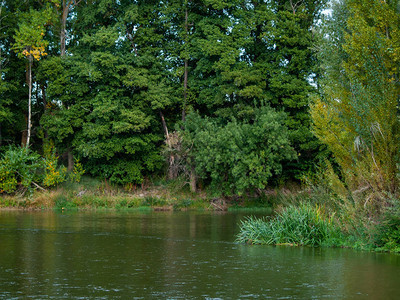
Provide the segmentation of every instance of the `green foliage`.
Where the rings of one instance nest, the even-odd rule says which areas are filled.
[[[53,186],[63,182],[66,180],[66,169],[64,166],[58,167],[58,157],[56,154],[56,150],[54,144],[51,140],[45,140],[43,146],[43,163],[44,173],[42,181],[43,185],[47,187]]]
[[[32,8],[26,13],[21,15],[21,21],[14,37],[15,41],[13,48],[15,52],[17,52],[18,56],[23,58],[27,57],[31,57],[38,60],[43,56],[47,55],[45,48],[48,46],[49,42],[44,39],[45,33],[45,25],[50,22],[53,16],[52,15],[53,11],[50,5],[51,1],[47,1],[45,8],[39,11]]]
[[[33,181],[35,181],[39,179],[38,171],[41,166],[41,160],[39,155],[28,148],[22,147],[10,147],[2,156],[0,163],[0,193],[13,193],[20,187],[25,189],[30,189]]]
[[[12,194],[19,190],[23,193],[27,190],[32,191],[32,188],[36,188],[42,185],[46,187],[57,185],[65,181],[66,175],[66,167],[58,167],[58,158],[56,155],[54,147],[50,143],[46,143],[44,149],[44,155],[43,159],[40,155],[25,147],[11,147],[2,155],[2,159],[0,161],[0,193],[5,193]]]
[[[72,172],[70,173],[69,173],[68,177],[71,182],[75,182],[79,183],[80,182],[82,177],[85,173],[85,171],[82,164],[79,160],[76,160],[74,163],[74,168]]]
[[[395,199],[391,201],[391,205],[387,208],[384,214],[384,218],[380,225],[377,226],[376,230],[376,234],[374,243],[377,251],[381,251],[400,252],[400,199]]]
[[[282,244],[299,245],[320,246],[326,244],[331,244],[339,241],[341,237],[340,231],[332,217],[327,216],[322,207],[318,206],[313,206],[302,202],[299,206],[290,206],[278,211],[272,219],[266,218],[258,218],[250,217],[241,222],[240,228],[240,232],[237,237],[237,241],[243,243],[258,244],[277,245]]]
[[[74,206],[72,202],[68,200],[68,197],[64,194],[60,194],[55,200],[55,208],[58,209],[69,209],[74,208]]]
[[[145,196],[141,203],[142,206],[160,206],[167,205],[169,204],[167,199],[159,198],[160,197],[149,196]]]
[[[67,171],[65,167],[64,166],[60,167],[58,167],[58,157],[56,156],[55,149],[53,149],[53,150],[49,155],[45,156],[43,160],[44,166],[44,172],[43,185],[47,187],[58,185],[66,180],[66,175]]]
[[[20,144],[22,128],[27,128],[25,123],[26,105],[18,99],[26,99],[25,64],[14,55],[41,58],[48,52],[48,56],[33,64],[38,65],[32,80],[34,134],[53,139],[58,153],[72,153],[81,159],[82,168],[90,175],[106,178],[116,184],[140,184],[146,177],[160,172],[164,164],[161,155],[163,127],[160,116],[164,118],[169,129],[180,126],[179,121],[188,111],[195,110],[208,122],[207,129],[213,133],[208,139],[204,133],[195,137],[198,144],[192,149],[204,148],[209,139],[216,153],[210,150],[201,153],[210,157],[210,163],[200,156],[200,152],[188,160],[188,167],[195,166],[204,183],[211,183],[213,190],[222,183],[223,193],[239,193],[256,188],[260,189],[280,175],[282,179],[296,177],[313,164],[319,145],[311,134],[308,98],[316,90],[310,82],[316,73],[314,54],[310,46],[316,38],[315,27],[325,0],[283,1],[210,1],[206,0],[186,1],[120,1],[100,0],[96,1],[22,0],[6,0],[1,3],[8,17],[4,19],[11,28],[1,27],[2,55],[7,55],[8,62],[1,65],[0,104],[1,133],[11,143]],[[272,119],[262,120],[256,108],[269,105],[288,117],[277,122],[289,129],[281,131]],[[66,19],[66,55],[60,55],[61,12],[70,12]],[[272,120],[269,130],[277,130],[270,143],[261,133],[263,126]],[[288,139],[301,159],[293,160],[293,151],[286,151]],[[59,182],[55,172],[47,184]],[[228,149],[224,150],[219,139],[227,143]],[[33,147],[39,147],[34,136]],[[55,162],[48,169],[55,168]]]
[[[156,3],[139,3],[131,6],[107,1],[97,3],[77,6],[77,14],[86,16],[77,26],[75,35],[80,37],[79,42],[71,50],[75,55],[61,59],[52,59],[42,64],[42,77],[51,78],[48,82],[48,97],[53,99],[54,106],[49,109],[41,121],[49,136],[55,140],[58,148],[65,150],[66,146],[79,156],[87,173],[107,179],[116,184],[138,184],[150,173],[159,171],[164,164],[160,153],[161,139],[161,129],[159,117],[159,111],[170,104],[172,98],[166,80],[168,72],[152,45],[161,39],[159,35],[149,29],[157,19],[145,18],[141,13],[146,14]],[[124,35],[135,27],[141,28],[135,34],[135,42],[133,46]],[[98,22],[99,26],[90,28],[94,22]],[[114,15],[109,19],[109,11]]]
[[[282,161],[294,159],[296,155],[289,142],[287,128],[283,125],[284,119],[284,114],[276,112],[268,107],[263,107],[256,112],[251,122],[240,122],[235,119],[222,126],[215,120],[203,118],[196,114],[188,115],[186,122],[184,123],[183,138],[186,148],[192,148],[186,163],[195,167],[197,175],[205,180],[209,180],[215,191],[225,194],[241,194],[247,190],[256,188],[261,189],[265,188],[272,175],[282,173]]]
[[[134,198],[123,198],[123,199],[116,203],[115,206],[115,207],[117,210],[129,208],[137,208],[140,206],[140,202],[138,199]]]
[[[120,156],[119,159],[100,160],[96,159],[89,159],[84,167],[93,175],[100,177],[109,179],[112,183],[120,185],[132,184],[140,184],[144,181],[144,176],[149,170],[153,171],[159,169],[163,165],[163,161],[159,153],[157,153],[153,146],[151,150],[150,148],[147,156],[143,153],[139,153],[131,158],[128,156]],[[149,151],[152,150],[153,153]],[[142,157],[144,161],[141,160]]]
[[[191,199],[183,199],[174,203],[173,204],[173,210],[177,210],[184,209],[190,207],[194,205],[194,201]]]
[[[285,165],[284,176],[298,179],[300,174],[309,168],[315,158],[319,145],[310,130],[310,118],[308,112],[309,94],[317,92],[310,82],[316,73],[314,54],[310,46],[315,41],[315,35],[312,30],[326,1],[302,1],[294,3],[291,1],[245,2],[240,1],[236,4],[225,3],[225,7],[215,13],[218,17],[196,11],[199,14],[206,14],[197,23],[193,33],[192,67],[193,71],[189,75],[189,90],[196,95],[197,108],[203,111],[206,104],[208,116],[212,114],[229,120],[233,116],[238,119],[246,118],[257,107],[267,103],[273,107],[286,112],[287,116],[285,123],[289,130],[290,143],[301,156],[301,160],[293,161]]]
[[[0,162],[0,192],[3,193],[3,192],[10,193],[14,192],[16,190],[18,182],[16,176],[16,174],[9,169],[7,162],[7,160],[3,159]]]

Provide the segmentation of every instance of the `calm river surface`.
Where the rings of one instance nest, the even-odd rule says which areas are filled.
[[[120,213],[106,212],[88,213],[84,212],[72,213],[0,211],[0,299],[159,299],[245,299],[249,298],[314,299],[328,298],[339,299],[400,299],[400,255],[380,254],[360,252],[344,249],[301,248],[239,245],[234,242],[239,220],[245,215],[238,213],[206,213],[194,212]]]

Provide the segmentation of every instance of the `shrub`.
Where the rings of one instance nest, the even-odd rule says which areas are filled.
[[[392,202],[390,207],[386,209],[384,219],[381,224],[377,228],[377,232],[375,244],[377,248],[375,249],[381,251],[400,252],[400,200],[396,199],[391,201]]]
[[[271,218],[258,218],[250,217],[241,222],[240,231],[237,238],[238,242],[254,244],[262,244],[275,245],[284,244],[301,245],[320,246],[324,244],[330,243],[334,240],[340,238],[340,231],[333,221],[333,218],[326,215],[321,206],[311,206],[310,204],[302,203],[298,206],[290,206],[283,209],[277,213],[275,217]]]
[[[58,184],[65,181],[66,170],[65,167],[58,167],[57,164],[58,159],[53,148],[49,147],[45,148],[44,155],[44,159],[38,154],[25,147],[10,147],[3,155],[0,161],[0,193],[5,193],[12,194],[19,190],[24,193],[28,190],[32,191],[32,187],[37,189],[41,185],[48,187]]]
[[[43,185],[47,187],[53,186],[58,184],[64,182],[66,178],[66,169],[63,165],[63,167],[58,167],[58,157],[56,156],[55,149],[53,149],[50,153],[46,154],[43,160],[44,172]]]
[[[75,182],[79,183],[80,182],[83,175],[84,175],[85,171],[83,168],[83,166],[80,162],[79,160],[76,160],[74,164],[74,168],[72,172],[69,175],[69,179],[71,182]]]
[[[39,179],[38,171],[41,165],[40,156],[36,153],[25,147],[10,147],[3,155],[0,161],[0,192],[11,193],[15,192],[20,187],[25,190],[30,188],[33,182]]]

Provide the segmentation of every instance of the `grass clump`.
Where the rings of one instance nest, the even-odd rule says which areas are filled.
[[[316,246],[337,244],[341,237],[340,230],[331,217],[327,216],[321,206],[313,206],[307,203],[301,203],[297,206],[288,206],[277,212],[273,218],[258,218],[250,217],[241,222],[240,231],[237,237],[238,242],[252,244],[281,245],[283,244],[292,245],[299,245]]]

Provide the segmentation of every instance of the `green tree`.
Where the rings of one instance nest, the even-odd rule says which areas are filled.
[[[232,115],[241,120],[249,119],[259,105],[269,104],[279,110],[283,110],[288,116],[286,121],[290,132],[291,141],[300,157],[296,163],[292,162],[285,167],[285,177],[298,178],[299,174],[312,166],[319,149],[319,144],[310,132],[309,95],[318,91],[311,83],[317,71],[315,55],[311,46],[316,39],[315,28],[325,1],[272,1],[266,3],[262,1],[233,1],[229,2],[213,1],[196,2],[197,6],[193,4],[189,12],[189,18],[192,25],[189,43],[190,54],[188,79],[192,105],[200,114],[229,119]]]
[[[240,122],[234,118],[226,124],[218,124],[218,120],[207,118],[201,118],[197,113],[188,115],[183,132],[184,148],[191,148],[187,158],[187,163],[195,168],[197,175],[206,182],[210,183],[213,190],[219,194],[229,195],[236,194],[240,195],[247,191],[264,189],[272,176],[282,173],[282,161],[295,159],[295,152],[290,145],[288,131],[285,125],[285,114],[276,112],[267,106],[256,110],[251,121]]]
[[[0,35],[0,96],[0,147],[2,144],[2,124],[6,123],[10,123],[12,120],[13,114],[10,108],[10,105],[12,101],[11,97],[6,96],[12,89],[12,85],[4,80],[3,74],[7,71],[6,67],[8,63],[8,59],[4,52],[7,54],[6,44],[7,32],[6,28],[8,27],[4,20],[8,15],[5,5],[6,5],[5,1],[0,1],[0,26],[1,30]]]
[[[320,17],[320,13],[326,2],[313,0],[291,1],[277,1],[276,6],[277,11],[275,15],[273,27],[266,38],[274,44],[274,50],[271,57],[272,61],[268,68],[267,85],[270,101],[273,107],[282,107],[288,115],[287,124],[290,131],[290,138],[293,145],[300,156],[296,163],[286,166],[293,171],[292,175],[298,176],[303,172],[311,168],[315,162],[315,158],[318,153],[319,144],[312,134],[310,129],[309,102],[310,96],[318,91],[309,82],[316,82],[315,76],[317,75],[316,54],[311,46],[317,41],[316,24]]]
[[[76,40],[71,40],[69,51],[74,54],[59,61],[55,59],[48,61],[45,73],[54,75],[53,80],[49,81],[47,93],[54,103],[64,103],[49,110],[42,121],[50,136],[56,140],[58,147],[64,144],[71,145],[77,155],[81,157],[87,171],[93,175],[109,178],[112,182],[120,184],[133,183],[141,183],[149,173],[160,169],[163,163],[160,153],[162,128],[160,120],[160,112],[171,102],[170,91],[166,79],[169,71],[165,68],[161,41],[162,37],[159,14],[157,8],[158,3],[140,2],[133,4],[126,1],[115,2],[101,1],[99,3],[76,7],[77,19],[72,28]],[[98,23],[94,27],[93,19]]]
[[[15,42],[14,37],[24,12],[28,12],[30,3],[26,1],[9,1],[3,0],[1,4],[0,46],[1,56],[0,101],[0,114],[1,138],[2,144],[13,144],[22,141],[26,142],[27,118],[27,106],[28,90],[27,86],[28,81],[26,77],[21,75],[26,73],[26,62],[16,57],[16,53],[11,49]],[[21,132],[23,133],[21,140]]]

